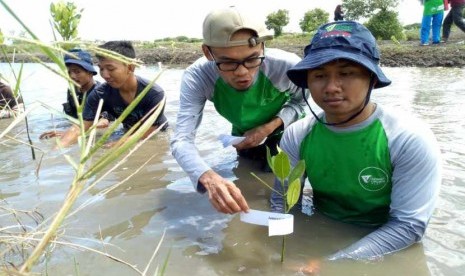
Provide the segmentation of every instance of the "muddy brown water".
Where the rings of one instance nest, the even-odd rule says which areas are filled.
[[[364,236],[370,230],[336,222],[317,215],[310,218],[296,213],[293,235],[286,236],[286,259],[284,264],[280,264],[281,237],[268,237],[266,228],[242,223],[238,216],[222,215],[212,209],[206,196],[193,191],[191,183],[170,154],[169,141],[178,107],[179,83],[183,69],[169,69],[163,73],[159,83],[166,91],[168,99],[166,111],[172,129],[148,141],[117,169],[80,197],[74,208],[86,206],[66,219],[58,240],[81,246],[55,245],[49,257],[34,268],[35,272],[51,275],[139,275],[129,266],[82,248],[86,247],[108,253],[119,258],[143,271],[163,234],[166,234],[154,263],[148,270],[153,273],[157,265],[161,266],[169,254],[165,275],[300,275],[296,270],[311,258],[324,257]],[[344,261],[324,263],[321,275],[462,275],[465,270],[465,129],[463,105],[465,101],[465,71],[457,68],[385,68],[385,74],[393,80],[392,86],[373,92],[373,99],[379,103],[409,111],[428,122],[439,140],[444,160],[444,178],[436,210],[422,242],[375,262],[360,262]],[[0,188],[1,206],[23,210],[36,210],[46,219],[50,219],[60,206],[71,182],[74,172],[61,153],[50,150],[54,140],[38,140],[39,134],[55,125],[59,128],[66,128],[69,124],[57,115],[52,117],[46,108],[37,108],[28,117],[31,137],[39,157],[44,152],[38,178],[35,173],[39,162],[31,160],[31,149],[13,140],[5,139],[0,143]],[[197,136],[197,146],[205,160],[224,176],[234,181],[242,189],[252,209],[267,210],[269,192],[249,174],[252,170],[271,183],[271,175],[259,172],[258,165],[246,160],[239,160],[231,147],[223,149],[216,137],[220,134],[229,132],[229,124],[217,115],[210,103],[206,105],[204,119]],[[65,82],[39,65],[25,64],[22,90],[27,107],[41,100],[59,111],[65,98]],[[22,141],[26,140],[25,124],[20,124],[9,134]],[[0,226],[15,225],[15,220],[4,210],[0,210]],[[138,68],[138,73],[149,78],[156,74],[157,67]],[[21,222],[32,232],[37,225],[32,219],[20,214]],[[78,147],[74,146],[64,152],[77,159]],[[20,261],[17,255],[7,254],[2,261]],[[0,120],[0,130],[6,128],[11,120]],[[105,190],[128,178],[126,182],[104,194]],[[0,72],[8,77],[8,68],[2,63]],[[153,158],[136,173],[130,176],[149,159]]]

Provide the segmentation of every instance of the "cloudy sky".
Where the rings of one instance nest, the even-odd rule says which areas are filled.
[[[210,10],[233,5],[242,8],[246,7],[255,11],[257,15],[265,20],[267,15],[280,9],[288,9],[290,14],[290,24],[284,28],[284,32],[301,32],[298,23],[306,11],[319,7],[330,13],[331,20],[335,6],[343,1],[337,0],[248,0],[175,0],[157,1],[135,0],[126,1],[110,0],[69,0],[84,9],[79,28],[79,35],[82,40],[114,40],[118,39],[137,40],[153,40],[168,37],[184,36],[201,38],[201,28],[204,17]],[[2,0],[21,18],[36,35],[43,40],[52,40],[49,6],[52,0]],[[417,0],[402,0],[398,10],[402,24],[409,24],[421,21],[422,8]],[[20,27],[0,4],[0,28],[6,35],[13,31],[18,34]]]

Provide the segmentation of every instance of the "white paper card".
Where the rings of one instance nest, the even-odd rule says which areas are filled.
[[[241,221],[252,224],[260,225],[264,226],[268,226],[269,230],[269,236],[280,235],[285,235],[289,234],[293,232],[293,215],[287,214],[268,212],[250,209],[248,213],[244,213],[244,212],[240,214]]]
[[[241,142],[245,139],[245,137],[241,137],[228,135],[224,134],[220,134],[218,137],[218,139],[222,142],[223,146],[223,147],[227,147],[233,145],[239,144]]]
[[[268,227],[269,231],[269,236],[284,235],[290,234],[293,233],[293,223],[294,219],[293,215],[289,214],[283,214],[286,216],[279,218],[270,218]]]
[[[243,141],[245,138],[246,137],[238,136],[234,136],[225,134],[220,134],[218,137],[218,141],[219,139],[222,143],[224,148],[225,147],[236,145]],[[260,143],[260,145],[264,143],[266,141],[267,137],[265,137]]]

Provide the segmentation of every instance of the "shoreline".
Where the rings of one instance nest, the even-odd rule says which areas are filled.
[[[418,41],[404,41],[397,43],[390,41],[377,41],[381,55],[381,66],[386,67],[450,67],[461,68],[465,67],[465,40],[455,38],[450,40],[446,43],[442,43],[437,45],[420,46]],[[157,65],[160,61],[165,67],[184,68],[203,55],[201,48],[201,43],[180,43],[178,42],[168,46],[158,45],[145,46],[144,44],[140,45],[135,43],[136,52],[139,59],[143,61],[146,65]],[[51,62],[44,54],[37,54],[33,55],[29,54],[20,53],[14,55],[8,54],[6,60],[4,56],[0,57],[0,62],[9,62],[13,61],[17,63],[26,63],[35,62],[34,58],[46,62]],[[294,53],[302,57],[304,47],[304,43],[293,43],[289,41],[276,40],[271,42],[267,47],[272,48],[277,48]]]

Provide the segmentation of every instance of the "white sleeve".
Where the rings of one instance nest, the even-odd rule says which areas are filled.
[[[178,163],[190,178],[195,188],[197,189],[198,180],[203,173],[210,169],[210,168],[200,156],[195,144],[196,132],[201,122],[204,108],[207,98],[205,89],[209,88],[204,79],[206,77],[201,75],[202,73],[197,71],[193,68],[188,68],[183,75],[181,85],[179,108],[174,134],[170,143],[172,153]]]

